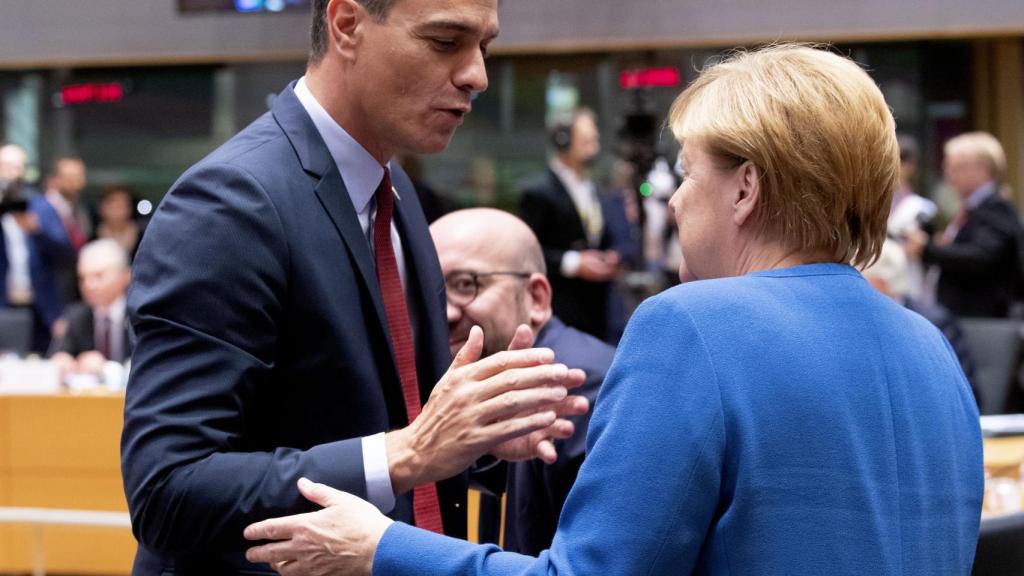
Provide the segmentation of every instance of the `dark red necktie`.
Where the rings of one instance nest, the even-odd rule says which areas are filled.
[[[97,328],[98,336],[96,344],[96,350],[102,354],[106,360],[113,360],[112,356],[112,322],[109,315],[104,314],[97,317]]]
[[[412,330],[391,238],[391,226],[394,204],[393,191],[388,171],[386,167],[383,178],[376,191],[377,211],[373,226],[373,237],[376,268],[402,389],[408,420],[411,424],[421,412],[421,405],[415,361],[415,350]],[[443,535],[443,529],[437,489],[433,482],[415,487],[413,493],[414,525]]]
[[[66,232],[73,247],[76,251],[80,250],[86,242],[86,238],[81,228],[73,216],[68,216],[62,219]]]

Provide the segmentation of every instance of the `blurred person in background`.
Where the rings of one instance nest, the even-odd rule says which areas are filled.
[[[552,288],[547,278],[542,250],[534,234],[524,222],[509,213],[489,208],[477,208],[453,212],[437,220],[430,228],[445,279],[450,348],[453,355],[462,347],[474,325],[482,327],[485,335],[484,354],[489,355],[508,348],[519,325],[527,324],[536,336],[535,346],[553,349],[556,361],[585,372],[587,381],[576,393],[584,395],[593,404],[614,354],[614,348],[596,338],[564,324],[551,310]],[[571,437],[555,442],[559,457],[556,463],[533,461],[508,463],[507,471],[507,502],[505,520],[505,549],[535,555],[550,546],[562,507],[585,456],[589,414],[571,417],[575,430]]]
[[[888,235],[902,244],[907,236],[921,230],[933,231],[934,221],[938,211],[936,204],[913,191],[919,160],[919,149],[914,139],[907,134],[897,134],[900,151],[900,185],[895,194],[887,225]],[[920,299],[924,289],[924,270],[919,260],[913,259],[908,261],[906,269],[907,279],[905,295]]]
[[[471,108],[472,98],[489,85],[483,57],[498,31],[497,0],[313,0],[312,47],[305,75],[285,88],[266,113],[190,169],[170,188],[149,224],[133,265],[127,310],[136,338],[126,395],[121,457],[125,489],[138,549],[132,574],[262,574],[285,566],[256,566],[245,559],[244,526],[259,519],[311,510],[294,483],[304,476],[365,496],[383,512],[427,529],[465,537],[467,471],[482,456],[507,460],[558,457],[552,441],[572,435],[570,417],[587,411],[587,399],[566,394],[585,380],[582,372],[554,363],[550,349],[526,349],[534,339],[526,325],[519,328],[509,350],[480,359],[485,333],[475,327],[454,362],[449,352],[442,276],[425,219],[409,179],[392,159],[399,150],[427,154],[443,151]]]
[[[127,323],[125,299],[131,272],[127,253],[119,243],[111,239],[99,239],[86,244],[79,254],[77,267],[83,301],[71,304],[65,310],[63,316],[66,327],[62,338],[55,342],[56,351],[51,358],[59,364],[65,373],[78,372],[100,374],[106,361],[123,363],[130,358],[132,346]]]
[[[80,157],[65,156],[55,159],[46,180],[46,198],[57,211],[76,250],[80,249],[93,235],[94,230],[92,217],[81,195],[86,185],[86,170],[84,162]]]
[[[931,236],[920,230],[908,234],[905,249],[909,255],[934,268],[937,279],[935,295],[938,302],[960,317],[1008,317],[1022,287],[1021,252],[1021,225],[1015,206],[999,193],[1006,162],[1003,148],[993,135],[982,132],[971,132],[952,138],[945,144],[943,169],[945,182],[955,191],[961,202],[961,207],[941,235]]]
[[[668,203],[679,184],[678,176],[673,171],[673,166],[663,157],[657,157],[645,179],[651,185],[651,194],[644,200],[643,207],[646,214],[646,225],[644,241],[648,270],[658,278],[659,286],[672,286],[679,283],[678,271],[681,260],[681,253],[679,247],[679,231]]]
[[[18,195],[20,200],[17,206],[0,214],[2,229],[0,236],[0,276],[3,280],[3,286],[0,290],[0,306],[31,309],[33,317],[32,351],[44,354],[49,347],[52,336],[65,303],[58,289],[56,271],[69,266],[74,260],[74,250],[64,230],[57,213],[42,196],[24,182],[27,155],[20,147],[8,144],[0,148],[0,183],[7,191]]]
[[[535,558],[432,534],[388,519],[362,499],[304,480],[299,489],[324,509],[304,516],[265,521],[246,528],[247,538],[276,542],[253,545],[249,558],[285,562],[281,574],[329,573],[351,575],[623,575],[856,574],[969,575],[977,542],[983,491],[982,447],[977,408],[954,353],[935,326],[876,291],[854,268],[874,261],[881,249],[899,168],[894,119],[876,84],[857,64],[833,53],[801,46],[780,45],[733,55],[702,73],[673,104],[668,122],[682,146],[683,182],[670,202],[680,230],[682,284],[646,300],[633,315],[604,383],[590,425],[587,456],[566,502],[552,546]]]
[[[900,244],[894,240],[888,238],[884,243],[878,260],[863,270],[862,275],[879,291],[909,309],[924,317],[939,329],[953,348],[964,374],[971,386],[976,402],[980,406],[981,402],[980,391],[974,383],[975,363],[958,318],[950,311],[939,304],[926,302],[911,295],[911,275],[909,269],[909,260]]]
[[[440,194],[429,184],[425,181],[423,173],[423,162],[420,156],[408,153],[398,155],[396,159],[409,177],[415,189],[428,224],[433,222],[452,210],[451,203],[448,198]]]
[[[96,228],[97,238],[107,238],[113,240],[122,247],[131,258],[133,257],[141,235],[141,228],[135,217],[135,196],[131,189],[124,186],[110,186],[104,190],[101,196],[99,206],[99,222]]]
[[[585,107],[573,111],[568,122],[557,124],[551,129],[550,140],[555,152],[548,169],[533,179],[522,192],[520,203],[521,216],[538,237],[544,252],[548,275],[553,291],[553,307],[555,314],[569,325],[603,340],[607,338],[608,320],[606,313],[609,299],[610,282],[619,272],[620,256],[612,247],[612,238],[606,225],[601,195],[589,172],[591,165],[600,152],[599,133],[594,113]]]
[[[603,200],[603,210],[612,250],[619,255],[621,273],[613,278],[609,287],[606,341],[612,344],[619,342],[629,316],[646,294],[644,288],[627,284],[629,277],[626,272],[643,271],[645,263],[643,253],[643,219],[637,182],[635,164],[620,156],[616,158],[613,165],[610,192]],[[637,292],[645,292],[641,297]]]
[[[50,171],[46,178],[45,198],[59,215],[67,236],[76,252],[82,248],[87,241],[93,237],[94,229],[92,216],[89,209],[85,206],[82,194],[86,184],[86,168],[82,158],[71,156],[58,157],[52,164]],[[65,265],[58,267],[55,271],[61,297],[66,303],[79,300],[76,260],[72,259]]]

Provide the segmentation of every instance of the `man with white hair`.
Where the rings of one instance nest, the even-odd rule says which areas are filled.
[[[919,231],[909,235],[906,247],[908,254],[940,269],[936,293],[937,301],[961,317],[1008,317],[1021,285],[1020,244],[1021,226],[1017,212],[1011,202],[999,194],[1006,163],[1004,150],[993,135],[982,132],[971,132],[953,138],[945,144],[944,178],[961,200],[961,209],[940,237],[931,238]]]
[[[125,296],[130,279],[130,268],[126,252],[116,241],[109,239],[100,239],[85,245],[80,254],[77,268],[83,301],[69,306],[63,316],[67,323],[67,328],[54,359],[67,366],[76,366],[78,370],[88,372],[95,371],[107,361],[123,362],[131,356],[131,345],[125,315]]]

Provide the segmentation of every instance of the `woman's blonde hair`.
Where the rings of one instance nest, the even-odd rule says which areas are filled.
[[[678,140],[699,139],[711,155],[734,161],[749,160],[762,171],[760,199],[756,213],[761,232],[781,241],[788,248],[802,251],[827,250],[835,262],[865,265],[877,258],[883,244],[893,192],[898,187],[899,153],[893,117],[874,81],[855,62],[827,51],[804,45],[773,45],[751,52],[738,52],[702,73],[673,103],[669,116],[670,127]]]

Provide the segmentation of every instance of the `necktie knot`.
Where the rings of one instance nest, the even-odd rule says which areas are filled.
[[[390,227],[393,213],[394,203],[393,190],[388,169],[385,167],[382,179],[375,192],[375,196],[377,204],[377,209],[376,220],[384,219]]]

